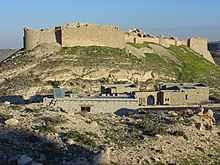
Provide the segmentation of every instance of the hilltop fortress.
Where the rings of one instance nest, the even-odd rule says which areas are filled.
[[[125,32],[121,31],[118,27],[112,26],[108,26],[98,25],[83,23],[67,23],[67,25],[54,27],[55,28],[50,28],[39,30],[41,31],[24,28],[24,50],[30,50],[41,44],[46,43],[50,44],[57,43],[63,47],[84,46],[104,46],[124,49],[127,42],[135,43],[139,43],[150,42],[154,43],[159,44],[165,47],[169,47],[170,45],[174,45],[178,46],[183,45],[187,46],[193,50],[198,53],[211,62],[215,63],[210,53],[207,48],[207,38],[194,37],[187,40],[180,40],[176,37],[167,38],[163,36],[154,36],[150,34],[147,34],[137,29],[132,29]]]

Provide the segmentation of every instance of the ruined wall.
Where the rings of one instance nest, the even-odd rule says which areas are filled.
[[[125,37],[124,32],[120,31],[117,27],[108,26],[88,25],[89,26],[84,26],[77,28],[70,26],[62,26],[61,29],[62,43],[62,47],[82,46],[95,46],[93,45],[100,46],[106,46],[116,48],[124,48],[125,46]]]
[[[182,45],[187,46],[188,46],[188,41],[186,40],[182,40]]]
[[[191,38],[188,41],[188,45],[187,43],[188,47],[189,47],[193,50],[201,55],[208,60],[213,63],[215,63],[209,51],[208,52],[207,44],[208,46],[207,39],[205,38],[198,38],[200,37],[194,38],[195,37]]]
[[[156,38],[144,37],[132,36],[126,35],[125,38],[126,43],[130,42],[133,43],[139,43],[150,42],[154,43],[159,44],[159,38],[154,37]]]

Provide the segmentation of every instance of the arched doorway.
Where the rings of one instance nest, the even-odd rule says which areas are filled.
[[[151,95],[147,97],[147,105],[154,105],[155,101],[155,98]]]

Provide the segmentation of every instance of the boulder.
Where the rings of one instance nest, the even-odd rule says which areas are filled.
[[[184,112],[186,116],[187,115],[193,115],[193,113],[194,113],[192,109],[188,109]]]
[[[16,155],[11,157],[8,161],[9,164],[12,165],[32,165],[32,161],[33,159],[25,154],[23,155]]]
[[[196,126],[196,127],[200,132],[203,128],[203,123],[197,123]]]
[[[214,114],[212,110],[210,109],[208,110],[203,112],[203,115],[208,117],[208,118],[212,119],[213,122],[215,122]]]
[[[72,145],[76,143],[75,142],[73,139],[68,139],[67,142],[68,145]]]
[[[5,121],[6,126],[7,125],[10,126],[14,126],[18,125],[19,121],[16,119],[12,118]]]
[[[177,113],[173,111],[169,111],[168,114],[168,116],[173,117],[178,116],[178,114]]]
[[[93,121],[90,123],[90,126],[94,129],[98,126],[97,122]]]
[[[159,138],[163,138],[163,136],[159,134],[156,134],[155,137]]]
[[[5,101],[4,104],[6,105],[10,105],[10,102],[9,101]]]
[[[103,150],[99,153],[93,157],[93,163],[96,165],[110,165],[110,148],[107,148]]]

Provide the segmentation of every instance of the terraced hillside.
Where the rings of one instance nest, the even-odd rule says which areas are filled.
[[[39,94],[47,94],[51,93],[51,84],[57,83],[64,87],[67,92],[78,94],[86,94],[97,93],[101,84],[110,83],[120,83],[133,82],[137,83],[141,86],[149,86],[153,88],[157,84],[161,82],[203,82],[210,86],[211,90],[211,94],[213,97],[220,98],[219,90],[220,92],[220,66],[214,65],[190,49],[184,46],[171,46],[169,49],[156,44],[150,43],[145,43],[143,44],[128,44],[126,49],[120,49],[94,46],[86,47],[78,47],[66,48],[52,47],[43,45],[36,48],[30,52],[20,54],[18,57],[9,60],[1,65],[0,72],[0,91],[1,95],[22,95],[26,98]]]

